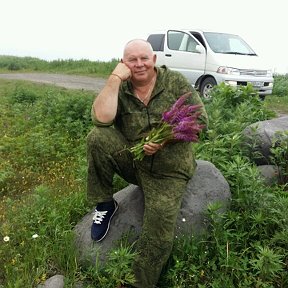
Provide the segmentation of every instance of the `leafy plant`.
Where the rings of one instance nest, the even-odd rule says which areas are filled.
[[[257,246],[258,253],[255,260],[254,258],[252,261],[252,268],[256,270],[256,274],[258,274],[261,280],[261,281],[265,282],[270,281],[278,274],[283,271],[283,260],[282,262],[283,255],[280,255],[268,247],[263,247],[259,246],[258,248]]]
[[[276,133],[272,143],[272,146],[270,150],[272,154],[271,159],[274,164],[278,166],[280,173],[280,184],[284,185],[288,183],[288,129],[287,131],[281,132]]]
[[[287,74],[285,75],[276,75],[274,78],[273,94],[281,97],[286,96],[287,96],[288,86],[288,76]]]
[[[87,272],[87,278],[88,282],[100,288],[113,288],[121,286],[119,285],[131,284],[135,283],[135,277],[133,273],[132,266],[132,262],[136,255],[136,253],[132,251],[132,246],[123,245],[121,242],[120,246],[110,251],[107,256],[107,260],[104,266],[99,265],[97,261],[95,266],[90,266]]]
[[[13,104],[18,103],[20,104],[33,105],[36,101],[38,97],[34,91],[30,89],[26,89],[26,87],[20,86],[16,86],[14,93],[12,94],[10,99]]]

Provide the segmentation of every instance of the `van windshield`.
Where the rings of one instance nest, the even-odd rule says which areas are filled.
[[[211,49],[216,53],[232,54],[251,55],[256,55],[256,54],[253,50],[240,36],[236,35],[223,33],[209,32],[204,32],[204,35]]]

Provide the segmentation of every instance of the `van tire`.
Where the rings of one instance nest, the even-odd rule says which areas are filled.
[[[200,94],[203,98],[208,99],[211,97],[210,94],[210,90],[217,84],[214,78],[212,77],[208,77],[204,79],[205,80],[201,83],[200,90]]]

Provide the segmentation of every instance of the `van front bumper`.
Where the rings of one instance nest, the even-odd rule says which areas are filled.
[[[267,95],[272,94],[273,86],[273,82],[255,81],[240,81],[228,80],[224,80],[224,83],[231,86],[246,86],[249,84],[251,84],[254,89],[262,96],[263,95]]]
[[[246,86],[250,83],[254,89],[258,92],[260,96],[264,96],[267,95],[272,94],[274,78],[272,77],[252,77],[249,75],[243,75],[239,76],[223,74],[215,73],[215,79],[218,85],[222,82],[223,82],[228,85],[236,87],[237,86]]]

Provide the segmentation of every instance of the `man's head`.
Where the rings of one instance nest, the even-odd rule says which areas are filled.
[[[129,41],[126,45],[124,49],[123,55],[122,62],[128,66],[132,73],[131,79],[137,82],[141,82],[150,81],[154,74],[154,69],[156,61],[156,56],[154,53],[150,43],[145,40],[141,39],[136,39]]]

